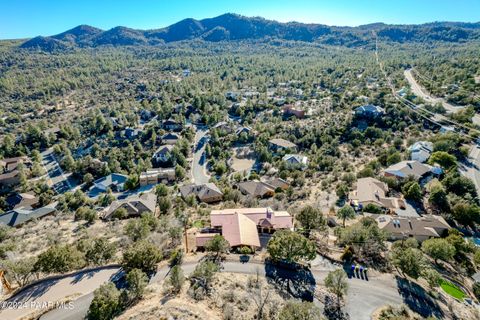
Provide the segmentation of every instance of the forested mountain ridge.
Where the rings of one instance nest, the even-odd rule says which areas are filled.
[[[283,23],[258,17],[246,17],[235,14],[225,14],[220,16],[201,20],[185,19],[165,28],[149,30],[138,30],[119,26],[105,31],[86,25],[82,25],[57,35],[46,37],[39,36],[28,40],[22,44],[20,48],[39,49],[47,51],[62,50],[79,47],[95,47],[105,45],[121,46],[130,45],[155,45],[171,42],[197,39],[214,42],[225,41],[267,39],[277,39],[310,42],[316,42],[329,45],[342,45],[350,47],[363,46],[371,36],[374,31],[382,40],[396,42],[431,42],[435,41],[450,42],[480,41],[480,23],[437,22],[419,25],[389,25],[381,23],[377,23],[355,27],[339,27],[316,24],[308,24],[295,22]]]

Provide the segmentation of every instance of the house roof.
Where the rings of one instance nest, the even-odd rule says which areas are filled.
[[[274,178],[266,181],[264,182],[268,185],[274,188],[274,189],[278,188],[285,189],[289,187],[289,183],[285,180],[281,178]]]
[[[418,179],[424,175],[432,170],[432,167],[417,161],[411,160],[409,161],[402,161],[389,167],[385,169],[385,173],[397,176],[398,177],[405,178],[409,176],[413,176]]]
[[[355,108],[356,113],[357,112],[370,113],[383,113],[385,112],[383,108],[370,104],[366,105],[365,105]]]
[[[115,173],[113,173],[109,175],[99,179],[94,182],[94,184],[101,184],[105,186],[108,186],[116,184],[120,184],[125,183],[128,178],[128,176],[121,174]]]
[[[171,152],[173,150],[174,146],[170,145],[163,145],[159,147],[155,153],[156,154],[163,154]]]
[[[170,119],[165,120],[163,123],[163,125],[180,125],[181,123],[175,120],[170,118]]]
[[[153,169],[150,169],[144,172],[141,172],[140,174],[140,178],[153,177],[175,177],[175,169],[173,168],[157,168]]]
[[[378,222],[379,228],[391,233],[398,234],[402,233],[406,236],[417,236],[436,237],[440,237],[444,231],[451,228],[442,216],[432,215],[417,217],[406,217],[386,215],[371,215]]]
[[[384,183],[374,178],[370,177],[365,177],[357,180],[357,185],[356,190],[352,191],[349,195],[350,200],[356,201],[360,204],[367,203],[374,203],[380,206],[385,208],[394,209],[405,206],[403,199],[390,197],[385,197],[388,192],[388,186]]]
[[[3,174],[0,174],[0,181],[6,180],[16,177],[19,173],[19,171],[18,170],[14,170]]]
[[[416,142],[408,148],[409,151],[414,152],[424,151],[430,153],[433,151],[433,143],[428,141],[420,141]]]
[[[210,214],[212,222],[214,226],[218,218],[223,219],[223,216],[233,215],[238,213],[244,215],[253,221],[258,225],[261,219],[269,219],[271,223],[276,229],[293,228],[293,220],[290,214],[286,211],[275,211],[268,207],[264,207],[262,208],[236,208],[232,209],[212,210]]]
[[[270,193],[274,192],[275,188],[263,182],[257,181],[247,181],[236,184],[242,193],[257,197],[262,197]]]
[[[226,121],[222,121],[217,123],[211,128],[215,129],[225,127],[229,125]]]
[[[207,184],[202,184],[198,185],[192,184],[181,186],[179,189],[181,194],[184,198],[191,194],[195,194],[201,201],[207,200],[212,197],[224,196],[223,195],[223,194],[217,186],[213,183],[205,183]]]
[[[176,140],[180,139],[180,135],[177,135],[179,134],[169,132],[169,133],[166,134],[162,136],[162,140],[171,140],[175,139]]]
[[[20,163],[23,163],[29,161],[28,157],[26,156],[21,156],[17,157],[13,157],[11,158],[0,159],[0,167],[4,167],[7,171],[10,171],[16,169]]]
[[[244,126],[237,128],[235,132],[238,135],[244,132],[247,132],[248,133],[252,131],[253,130],[249,127],[242,127]]]
[[[280,138],[275,138],[270,140],[269,139],[269,143],[283,148],[296,148],[297,146],[296,144],[284,139]]]
[[[10,207],[17,208],[22,208],[30,209],[32,205],[33,205],[37,204],[39,200],[34,193],[30,192],[28,193],[17,193],[10,195],[12,196],[7,197],[6,201]]]
[[[274,211],[268,208],[240,208],[234,209],[212,210],[210,214],[212,227],[221,227],[224,238],[229,242],[230,246],[237,246],[244,245],[256,247],[260,247],[260,243],[257,228],[257,226],[280,229],[281,228],[293,228],[293,218],[285,211]],[[211,235],[200,234],[196,237],[209,239]]]
[[[225,217],[222,224],[222,234],[232,247],[242,245],[260,247],[260,243],[258,234],[257,229],[257,225],[250,219],[242,214],[236,213],[228,217]]]
[[[283,161],[285,161],[292,164],[299,164],[306,165],[308,161],[308,158],[305,156],[298,154],[288,154],[283,157]]]
[[[33,219],[37,219],[43,217],[56,211],[55,207],[57,203],[54,203],[47,206],[33,210],[21,208],[16,209],[12,210],[0,215],[0,224],[8,225],[12,227],[16,227],[21,225]]]
[[[7,164],[23,162],[23,161],[27,160],[27,157],[25,156],[18,156],[20,157],[16,157],[0,159],[0,165],[2,166],[6,166]]]
[[[156,208],[156,195],[152,193],[145,193],[139,196],[138,195],[134,196],[121,200],[114,201],[105,211],[103,218],[108,219],[114,211],[115,211],[119,208],[127,204],[134,212],[141,213],[145,211],[140,212],[140,209],[137,204],[141,204],[147,208],[150,212],[154,213]]]

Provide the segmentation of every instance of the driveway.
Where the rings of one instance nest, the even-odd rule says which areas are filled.
[[[198,126],[197,127],[194,140],[194,151],[192,164],[191,169],[191,177],[192,183],[197,184],[201,184],[208,183],[210,177],[207,173],[206,164],[206,157],[205,150],[207,142],[207,137],[208,129]]]
[[[53,152],[53,148],[51,148],[41,152],[42,160],[42,164],[45,170],[48,177],[48,184],[54,189],[57,194],[62,194],[75,188],[75,184],[74,179],[71,178],[71,173],[65,174],[61,168]]]
[[[22,290],[6,301],[6,308],[0,311],[0,319],[8,319],[10,320],[19,319],[33,313],[40,313],[50,305],[69,297],[76,297],[81,296],[81,298],[74,301],[72,310],[64,309],[58,309],[48,313],[58,312],[63,313],[68,315],[68,319],[75,319],[71,317],[69,313],[82,315],[76,319],[82,319],[88,309],[90,301],[84,296],[90,294],[102,284],[110,280],[119,271],[118,267],[109,267],[98,270],[81,272],[63,278],[47,280]],[[61,317],[49,318],[52,319],[61,319]],[[11,308],[11,304],[18,306]]]

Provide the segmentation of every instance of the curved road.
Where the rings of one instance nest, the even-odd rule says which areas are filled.
[[[455,106],[449,103],[443,98],[433,97],[427,93],[425,89],[417,82],[413,75],[413,69],[408,69],[404,71],[405,77],[409,83],[412,91],[416,96],[420,97],[430,104],[434,104],[438,103],[442,104],[448,113],[454,113],[459,111],[465,107],[463,106]]]
[[[349,288],[347,298],[346,311],[350,314],[351,319],[360,320],[367,320],[371,319],[371,314],[378,308],[387,304],[397,305],[403,303],[403,299],[399,294],[397,284],[393,276],[383,274],[381,278],[372,278],[368,281],[355,278],[348,279]],[[227,261],[223,263],[223,267],[222,272],[226,272],[246,274],[259,274],[265,277],[265,265],[256,263],[244,263]],[[321,266],[319,267],[312,266],[311,271],[315,279],[316,285],[323,285],[324,280],[327,275],[333,268]],[[169,270],[168,267],[160,270],[151,280],[151,282],[160,282],[165,279]],[[192,273],[197,263],[190,263],[182,265],[185,275]]]
[[[81,308],[77,308],[76,302],[84,300],[83,296],[90,294],[102,284],[108,281],[119,271],[119,267],[113,267],[92,271],[85,271],[72,275],[57,279],[52,279],[46,280],[20,291],[12,297],[6,300],[0,313],[0,319],[7,319],[12,320],[22,318],[32,313],[40,313],[48,308],[48,304],[51,304],[69,297],[76,298],[80,295],[82,298],[75,300],[72,310],[62,309],[57,309],[65,313],[81,311],[82,316],[76,319],[82,319],[86,312],[82,313]],[[88,311],[89,301],[85,309]]]
[[[399,304],[404,302],[398,292],[397,284],[393,276],[389,275],[381,275],[383,276],[370,278],[369,281],[353,278],[348,280],[349,288],[347,298],[347,302],[346,311],[356,320],[369,320],[373,311],[386,304]],[[74,301],[74,310],[62,309],[52,310],[41,317],[42,320],[79,320],[83,319],[93,298],[93,291],[106,280],[91,283],[90,291]],[[250,262],[246,263],[227,261],[223,263],[222,272],[228,272],[246,274],[259,274],[265,277],[266,273],[264,264]],[[311,271],[316,283],[322,285],[325,278],[329,272],[337,267],[323,261],[318,262],[318,259],[313,262]],[[167,276],[170,269],[166,265],[158,270],[154,277],[150,281],[150,283],[162,282]],[[197,265],[198,261],[183,263],[182,268],[186,275],[191,274]],[[18,319],[18,316],[13,315],[7,319]],[[0,314],[0,319],[3,319],[2,314]]]

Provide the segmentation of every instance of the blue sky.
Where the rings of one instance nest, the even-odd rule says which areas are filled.
[[[54,35],[81,24],[87,24],[104,29],[108,29],[119,25],[142,29],[160,28],[188,17],[199,19],[216,16],[228,12],[237,13],[248,16],[260,16],[285,22],[290,21],[311,22],[332,25],[346,25],[353,26],[375,22],[398,23],[420,23],[436,21],[453,21],[476,22],[480,21],[480,0],[319,0],[238,0],[234,1],[228,0],[109,0],[0,0],[0,39],[24,38],[40,35]]]

